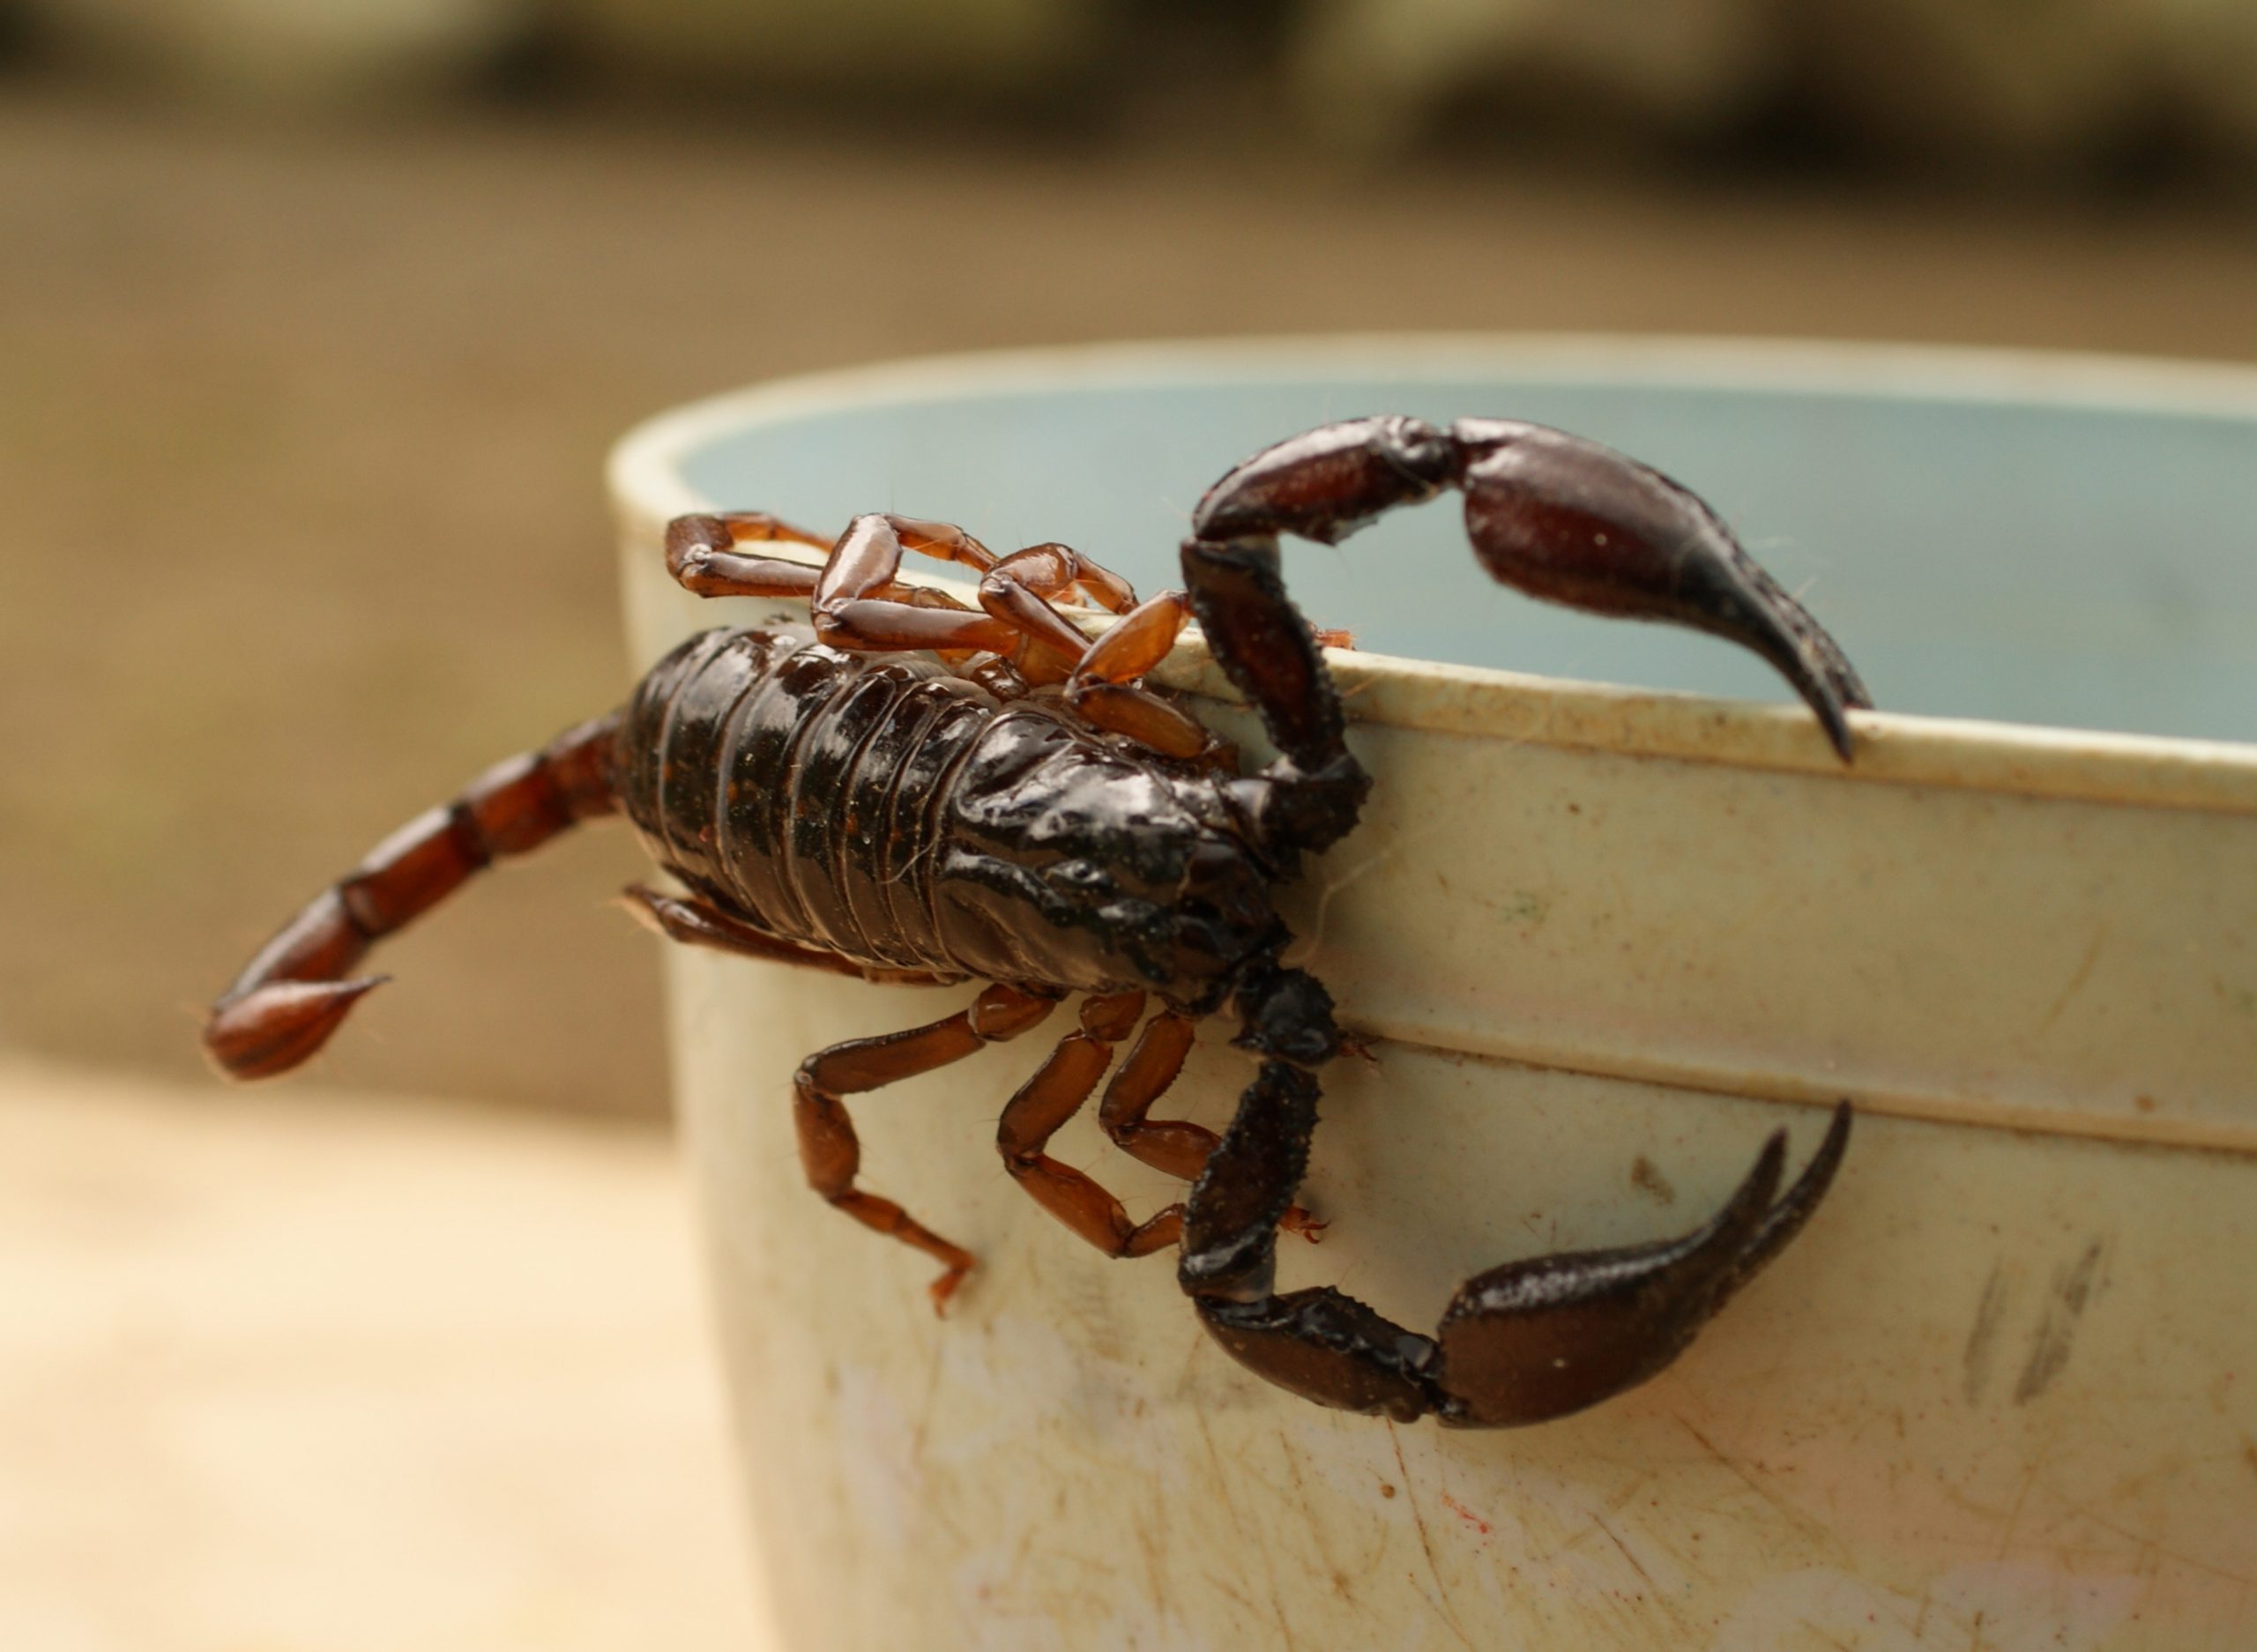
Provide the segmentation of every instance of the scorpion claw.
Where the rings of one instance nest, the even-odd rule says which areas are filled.
[[[319,1050],[358,999],[390,978],[378,976],[340,981],[282,981],[269,983],[222,1001],[206,1023],[204,1038],[207,1056],[223,1074],[239,1080],[270,1076],[295,1068]]]
[[[1650,468],[1590,440],[1516,420],[1464,420],[1450,431],[1463,456],[1467,529],[1479,559],[1494,577],[1538,598],[1605,614],[1674,622],[1717,635],[1761,654],[1785,677],[1818,718],[1844,762],[1852,754],[1847,709],[1870,707],[1870,696],[1839,647],[1793,597],[1749,556],[1719,517],[1698,496]]]
[[[1210,487],[1194,510],[1193,529],[1197,539],[1213,541],[1291,533],[1326,543],[1337,543],[1394,507],[1425,502],[1456,481],[1461,461],[1454,438],[1422,420],[1392,415],[1351,420],[1323,426],[1273,444],[1239,464]]]
[[[1653,469],[1589,439],[1526,421],[1465,418],[1443,429],[1417,419],[1393,416],[1338,421],[1272,445],[1229,471],[1199,502],[1183,556],[1189,599],[1224,668],[1262,713],[1276,743],[1306,770],[1320,769],[1337,741],[1338,712],[1314,644],[1286,634],[1275,617],[1288,608],[1276,570],[1276,538],[1285,533],[1335,544],[1391,509],[1424,502],[1453,486],[1464,492],[1465,524],[1478,557],[1492,577],[1537,598],[1607,615],[1662,621],[1707,631],[1752,650],[1774,665],[1810,707],[1845,763],[1853,747],[1847,711],[1872,704],[1843,651],[1798,601],[1748,555],[1722,520],[1697,496]]]
[[[1823,1142],[1795,1183],[1781,1195],[1786,1135],[1774,1133],[1732,1199],[1705,1224],[1684,1237],[1635,1246],[1546,1256],[1508,1263],[1466,1282],[1449,1306],[1434,1338],[1418,1336],[1332,1287],[1273,1293],[1264,1190],[1294,1178],[1314,1117],[1314,1097],[1266,1072],[1249,1092],[1189,1202],[1182,1281],[1210,1336],[1238,1362],[1267,1380],[1321,1405],[1409,1422],[1431,1412],[1448,1425],[1479,1427],[1525,1425],[1578,1411],[1660,1373],[1753,1276],[1795,1235],[1827,1190],[1846,1150],[1851,1112],[1839,1105]]]
[[[1438,1351],[1431,1340],[1406,1331],[1354,1299],[1328,1285],[1243,1302],[1211,1298],[1194,1299],[1197,1311],[1213,1338],[1241,1365],[1275,1384],[1318,1404],[1365,1415],[1382,1414],[1404,1423],[1445,1408],[1432,1377]]]
[[[1678,1239],[1622,1248],[1548,1256],[1507,1264],[1465,1283],[1442,1316],[1434,1380],[1445,1397],[1439,1410],[1444,1422],[1473,1426],[1509,1426],[1542,1421],[1584,1409],[1656,1375],[1671,1363],[1740,1287],[1797,1232],[1830,1182],[1847,1142],[1851,1113],[1845,1104],[1837,1108],[1824,1142],[1792,1188],[1775,1201],[1784,1157],[1784,1134],[1774,1134],[1733,1197],[1705,1225]]]
[[[1282,534],[1336,544],[1388,510],[1460,490],[1474,553],[1493,577],[1539,599],[1605,615],[1672,622],[1722,636],[1766,658],[1806,700],[1844,763],[1853,755],[1849,711],[1872,703],[1839,647],[1700,499],[1658,473],[1597,443],[1529,422],[1468,418],[1444,429],[1411,417],[1337,421],[1270,446],[1229,470],[1199,502],[1181,552],[1187,599],[1217,663],[1260,717],[1279,757],[1229,793],[1251,842],[1286,873],[1352,830],[1372,780],[1346,744],[1346,714],[1313,634],[1285,593],[1278,561]],[[1267,956],[1241,969],[1233,989],[1243,1028],[1234,1043],[1265,1060],[1186,1201],[1178,1280],[1216,1341],[1254,1373],[1317,1403],[1405,1420],[1432,1412],[1447,1424],[1488,1427],[1534,1423],[1583,1409],[1657,1374],[1799,1229],[1829,1187],[1846,1146],[1851,1113],[1839,1108],[1819,1152],[1783,1196],[1784,1136],[1773,1136],[1731,1202],[1695,1233],[1657,1244],[1523,1260],[1475,1277],[1459,1290],[1433,1339],[1411,1333],[1335,1289],[1275,1292],[1276,1232],[1299,1187],[1316,1115],[1315,1066],[1337,1055],[1370,1053],[1338,1033],[1323,989]]]

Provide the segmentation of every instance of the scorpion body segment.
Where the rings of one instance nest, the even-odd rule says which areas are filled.
[[[1227,473],[1201,501],[1181,552],[1185,588],[1138,602],[1125,581],[1061,544],[998,556],[959,527],[890,514],[858,517],[833,539],[756,511],[682,517],[667,531],[667,568],[697,595],[805,599],[809,620],[702,633],[655,665],[623,707],[480,778],[455,802],[418,818],[312,902],[256,956],[206,1023],[207,1051],[233,1076],[267,1076],[308,1059],[376,979],[352,975],[368,949],[499,856],[524,852],[577,821],[622,811],[682,894],[630,889],[629,911],[672,940],[879,980],[987,983],[971,1007],[928,1025],[816,1052],[794,1077],[793,1117],[806,1179],[835,1209],[941,1262],[932,1297],[944,1306],[973,1264],[971,1254],[859,1183],[860,1148],[845,1099],[1027,1033],[1081,993],[1076,1024],[1002,1109],[994,1142],[1008,1173],[1074,1233],[1115,1258],[1178,1247],[1177,1283],[1218,1345],[1270,1383],[1336,1409],[1476,1427],[1531,1423],[1586,1407],[1657,1374],[1809,1218],[1843,1159],[1851,1122],[1844,1105],[1804,1171],[1785,1187],[1784,1134],[1774,1135],[1725,1208],[1690,1234],[1647,1245],[1512,1261],[1465,1283],[1429,1337],[1334,1289],[1275,1291],[1276,1234],[1322,1227],[1294,1202],[1310,1154],[1323,1066],[1346,1046],[1322,984],[1281,960],[1292,940],[1270,891],[1352,830],[1374,781],[1346,744],[1346,719],[1315,634],[1284,591],[1280,535],[1337,542],[1388,510],[1459,489],[1475,554],[1497,579],[1555,603],[1708,629],[1763,655],[1801,694],[1844,762],[1865,690],[1838,647],[1693,495],[1651,470],[1583,438],[1513,420],[1381,418],[1330,424],[1264,450]],[[1258,714],[1278,755],[1256,773],[1143,678],[1195,616],[1218,665]],[[1230,1012],[1257,1069],[1224,1131],[1150,1115],[1181,1069],[1199,1018]],[[1190,1184],[1185,1199],[1138,1223],[1091,1176],[1049,1156],[1048,1141],[1105,1084],[1099,1124],[1124,1151]],[[905,553],[955,562],[978,575],[977,608],[898,578]],[[1076,596],[1114,617],[1092,640],[1051,606]],[[825,549],[820,569],[752,548],[779,541]]]
[[[807,625],[709,632],[687,641],[651,671],[629,703],[617,752],[621,802],[654,860],[706,900],[772,937],[877,969],[913,971],[943,980],[979,978],[1052,993],[1152,991],[1181,1008],[1211,1010],[1238,965],[1280,933],[1264,874],[1246,841],[1223,783],[1210,769],[1106,739],[1047,703],[998,695],[918,655],[857,653],[819,644]]]

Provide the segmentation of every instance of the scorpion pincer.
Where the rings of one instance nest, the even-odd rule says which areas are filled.
[[[999,557],[958,527],[888,514],[857,517],[835,541],[759,512],[689,516],[669,525],[667,566],[698,595],[807,599],[812,621],[706,631],[659,661],[622,708],[495,768],[391,837],[276,934],[219,1001],[204,1035],[217,1066],[238,1078],[279,1074],[313,1055],[375,979],[352,973],[366,952],[497,857],[525,852],[577,821],[622,811],[680,893],[630,889],[630,909],[673,940],[885,981],[987,982],[969,1008],[926,1027],[823,1049],[798,1068],[793,1110],[807,1179],[831,1205],[943,1264],[931,1294],[944,1306],[972,1257],[858,1181],[859,1143],[844,1100],[1029,1031],[1079,993],[1078,1022],[1002,1111],[996,1143],[1010,1175],[1063,1224],[1111,1257],[1179,1248],[1178,1281],[1212,1336],[1251,1372],[1324,1406],[1478,1427],[1533,1423],[1586,1407],[1658,1373],[1810,1217],[1843,1158],[1851,1121],[1844,1104],[1806,1169],[1783,1193],[1784,1134],[1774,1135],[1724,1209],[1691,1234],[1657,1243],[1512,1261],[1464,1284],[1428,1338],[1332,1288],[1275,1291],[1277,1232],[1316,1225],[1294,1203],[1316,1119],[1319,1070],[1344,1047],[1326,988],[1281,959],[1291,940],[1270,891],[1352,829],[1372,780],[1345,742],[1345,716],[1314,634],[1281,584],[1279,536],[1336,542],[1391,508],[1461,490],[1472,548],[1493,577],[1551,602],[1704,629],[1762,653],[1800,693],[1844,761],[1852,755],[1848,711],[1871,703],[1842,651],[1691,492],[1598,443],[1526,422],[1377,417],[1326,425],[1264,450],[1230,471],[1203,497],[1181,553],[1185,588],[1139,601],[1118,576],[1054,542]],[[1195,617],[1220,666],[1257,712],[1278,755],[1255,774],[1173,702],[1140,682]],[[1190,1184],[1185,1199],[1138,1223],[1093,1179],[1047,1153],[1050,1136],[1085,1103],[1127,1046],[1099,1105],[1101,1127],[1126,1152]],[[1228,1010],[1257,1068],[1223,1133],[1150,1112],[1176,1077],[1201,1018]],[[979,576],[977,608],[898,577],[905,551],[959,563]],[[1091,641],[1051,605],[1077,598],[1116,616]],[[820,568],[746,548],[780,540],[826,550]]]

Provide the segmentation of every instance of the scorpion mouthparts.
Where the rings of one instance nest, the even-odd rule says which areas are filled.
[[[291,1070],[318,1052],[357,999],[391,978],[377,976],[338,982],[281,981],[261,986],[221,1003],[205,1027],[205,1048],[214,1066],[226,1075],[241,1081],[272,1076]]]

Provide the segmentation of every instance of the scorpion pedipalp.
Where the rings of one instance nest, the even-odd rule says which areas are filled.
[[[1780,1195],[1786,1135],[1774,1132],[1733,1196],[1702,1226],[1681,1237],[1638,1246],[1542,1256],[1504,1264],[1463,1284],[1431,1338],[1411,1331],[1332,1286],[1273,1292],[1277,1216],[1297,1191],[1316,1119],[1317,1084],[1307,1072],[1274,1060],[1258,1072],[1188,1202],[1179,1279],[1213,1338],[1241,1365],[1265,1380],[1321,1405],[1408,1422],[1430,1414],[1453,1426],[1491,1427],[1533,1425],[1583,1410],[1658,1374],[1797,1232],[1828,1189],[1845,1152],[1853,1117],[1846,1103],[1836,1107],[1827,1135],[1796,1182]]]
[[[1812,617],[1747,554],[1710,507],[1662,474],[1588,439],[1517,420],[1463,420],[1447,428],[1394,415],[1329,424],[1268,448],[1233,468],[1203,497],[1181,553],[1189,601],[1218,664],[1258,713],[1280,756],[1240,792],[1250,830],[1281,867],[1350,831],[1372,781],[1345,743],[1345,716],[1313,630],[1285,592],[1277,545],[1281,534],[1336,543],[1392,508],[1461,489],[1473,550],[1493,577],[1541,599],[1604,614],[1670,621],[1720,635],[1767,658],[1810,705],[1844,763],[1853,755],[1847,710],[1871,703],[1844,655]],[[1306,1398],[1340,1409],[1482,1427],[1533,1423],[1584,1408],[1658,1373],[1802,1224],[1832,1181],[1851,1128],[1845,1104],[1803,1175],[1780,1197],[1784,1137],[1774,1135],[1735,1196],[1703,1227],[1675,1240],[1507,1263],[1465,1284],[1432,1339],[1409,1331],[1334,1288],[1274,1292],[1275,1226],[1300,1188],[1319,1091],[1311,1070],[1342,1047],[1327,995],[1300,971],[1244,970],[1235,987],[1242,1046],[1265,1058],[1187,1202],[1179,1279],[1213,1337],[1247,1368]]]
[[[1785,1132],[1774,1133],[1734,1195],[1703,1226],[1679,1239],[1627,1247],[1550,1255],[1507,1264],[1464,1283],[1445,1311],[1438,1335],[1440,1357],[1434,1380],[1443,1397],[1442,1421],[1464,1425],[1505,1426],[1533,1423],[1581,1410],[1655,1376],[1678,1357],[1699,1331],[1800,1227],[1830,1185],[1846,1148],[1853,1115],[1844,1103],[1836,1107],[1827,1134],[1796,1182],[1776,1197],[1784,1160]]]
[[[1606,615],[1668,621],[1709,632],[1751,649],[1774,665],[1811,708],[1845,763],[1853,749],[1846,711],[1872,703],[1846,656],[1804,608],[1747,553],[1717,514],[1696,495],[1654,469],[1588,438],[1518,420],[1465,418],[1444,430],[1418,420],[1391,415],[1324,426],[1264,450],[1228,472],[1199,502],[1184,558],[1197,602],[1194,558],[1213,559],[1221,544],[1272,545],[1280,533],[1336,543],[1395,506],[1427,501],[1449,486],[1463,490],[1468,536],[1481,563],[1496,579],[1540,599]],[[1206,604],[1199,618],[1212,632]]]

